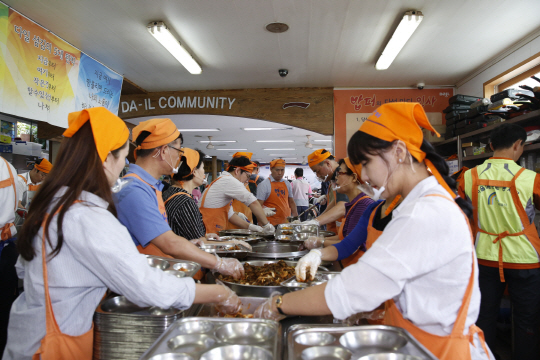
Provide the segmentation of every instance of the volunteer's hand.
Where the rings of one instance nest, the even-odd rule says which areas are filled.
[[[324,205],[326,202],[326,195],[323,195],[319,197],[314,199],[313,202],[315,204],[319,204]]]
[[[282,294],[278,292],[273,292],[268,299],[258,306],[254,313],[254,318],[259,318],[272,320],[276,321],[280,321],[286,317],[278,312],[277,310],[273,311],[275,301],[274,297]]]
[[[249,222],[249,221],[246,215],[240,212],[235,213],[243,220],[247,222]]]
[[[204,245],[205,244],[203,240],[199,238],[200,239],[196,239],[190,240],[188,241],[196,246],[200,247]]]
[[[308,249],[314,249],[323,247],[323,240],[325,240],[314,236],[310,236],[307,240],[304,241],[303,245]]]
[[[263,232],[266,233],[270,234],[271,233],[273,234],[275,232],[275,228],[274,227],[271,223],[268,223],[262,227]]]
[[[207,240],[212,240],[219,241],[219,236],[217,234],[213,233],[209,233],[205,235],[205,236]]]
[[[220,313],[225,314],[234,314],[238,313],[241,308],[242,303],[240,299],[235,292],[218,280],[216,283],[222,287],[223,293],[218,296],[218,301],[216,304],[216,308]]]
[[[297,279],[300,281],[305,281],[306,277],[306,272],[308,269],[314,279],[320,263],[321,265],[322,258],[322,252],[318,249],[313,249],[306,255],[299,260],[297,265],[295,269]]]
[[[259,226],[253,224],[249,224],[248,229],[249,230],[256,232],[263,232],[263,228]]]
[[[301,224],[301,221],[299,220],[295,220],[291,223],[294,224]]]
[[[275,209],[276,208],[273,208],[263,207],[263,211],[264,211],[266,217],[268,217],[272,216],[276,214]]]
[[[217,259],[217,264],[213,270],[214,270],[224,275],[228,275],[232,276],[236,279],[242,278],[244,275],[244,269],[241,263],[237,259],[233,258],[222,258],[217,255],[215,255]]]
[[[318,220],[314,219],[310,220],[308,220],[300,223],[303,225],[315,225],[320,226],[320,224]]]
[[[248,243],[244,241],[240,240],[232,239],[229,243],[237,245],[241,245],[247,248],[251,251],[252,249],[251,245]]]

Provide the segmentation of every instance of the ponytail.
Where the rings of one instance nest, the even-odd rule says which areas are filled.
[[[426,158],[434,165],[436,169],[441,175],[444,180],[453,192],[457,192],[457,184],[455,180],[449,175],[449,169],[448,165],[444,159],[437,153],[432,145],[424,139],[420,148],[422,151],[426,153]],[[471,218],[473,211],[471,202],[458,196],[455,200],[457,204],[466,215],[467,217]]]

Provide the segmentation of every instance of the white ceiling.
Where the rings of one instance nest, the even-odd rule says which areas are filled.
[[[339,87],[396,87],[411,86],[422,80],[428,85],[454,85],[484,63],[539,28],[540,0],[532,0],[252,0],[2,0],[148,91],[249,88],[334,86]],[[376,71],[373,65],[404,12],[411,9],[423,11],[424,21],[387,71]],[[193,52],[203,68],[202,75],[190,75],[146,30],[147,22],[163,20]],[[267,32],[264,27],[273,21],[286,22],[290,27],[289,31],[278,35]],[[280,78],[277,71],[286,67],[290,74],[285,78]]]
[[[299,163],[313,151],[320,148],[326,148],[332,152],[333,147],[332,136],[326,136],[303,129],[280,124],[268,121],[236,117],[209,115],[198,115],[183,114],[166,116],[174,121],[179,129],[202,129],[217,128],[221,131],[203,132],[182,132],[184,140],[183,146],[194,149],[199,149],[209,156],[216,156],[221,160],[230,160],[236,151],[228,149],[247,149],[237,151],[246,151],[254,153],[252,159],[266,163],[276,158],[284,158],[287,163]],[[268,130],[246,131],[241,128],[289,128],[291,130]],[[200,141],[208,141],[208,135],[213,136],[214,149],[206,149],[207,143],[200,143]],[[135,124],[149,119],[152,117],[140,117],[142,118],[126,119],[126,121]],[[311,135],[312,148],[304,147],[307,140],[306,135]],[[219,140],[236,140],[236,143],[223,143]],[[274,142],[267,143],[256,142],[256,140],[269,140]],[[293,142],[276,142],[274,140],[293,140]],[[263,150],[266,149],[286,149],[295,149],[293,150]],[[324,143],[316,140],[326,140]]]

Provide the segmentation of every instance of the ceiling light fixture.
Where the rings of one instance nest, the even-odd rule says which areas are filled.
[[[214,145],[212,143],[212,136],[208,136],[209,140],[208,145],[207,143],[206,149],[214,149]]]
[[[303,156],[302,160],[301,165],[307,165],[308,164],[306,160],[306,156]]]
[[[259,131],[276,130],[292,130],[292,127],[287,127],[289,128],[241,128],[242,130],[249,131]]]
[[[313,146],[313,145],[310,141],[310,139],[311,135],[306,135],[307,139],[307,143],[306,141],[305,146],[306,148],[310,148],[310,150]]]
[[[222,131],[218,128],[208,128],[206,129],[177,129],[181,132],[200,132],[217,131]]]
[[[295,141],[293,140],[255,140],[255,142],[260,143],[291,143]]]
[[[234,140],[213,140],[214,143],[235,143],[238,141]],[[203,143],[207,143],[212,142],[207,140],[203,140],[198,142]]]
[[[160,21],[151,22],[147,25],[147,29],[152,36],[158,41],[192,74],[202,74],[202,69],[192,56],[180,43],[168,29],[164,22]]]
[[[316,142],[332,142],[332,140],[313,140]]]
[[[294,148],[266,148],[262,150],[269,151],[275,151],[292,150],[297,150]]]
[[[377,70],[386,70],[391,65],[393,61],[424,18],[422,12],[413,10],[405,12],[404,16],[379,58],[375,66]]]
[[[236,149],[227,148],[225,149],[217,149],[215,150],[224,151],[244,151],[248,149],[244,148],[240,148]]]

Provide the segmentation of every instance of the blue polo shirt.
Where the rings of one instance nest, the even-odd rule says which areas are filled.
[[[171,230],[167,221],[160,212],[155,191],[148,185],[136,178],[132,177],[133,181],[113,196],[118,216],[118,220],[127,228],[135,244],[145,247],[155,238],[164,233]],[[160,191],[164,188],[162,182],[157,180],[142,168],[134,164],[130,164],[130,169],[128,174],[132,173],[137,175]]]

